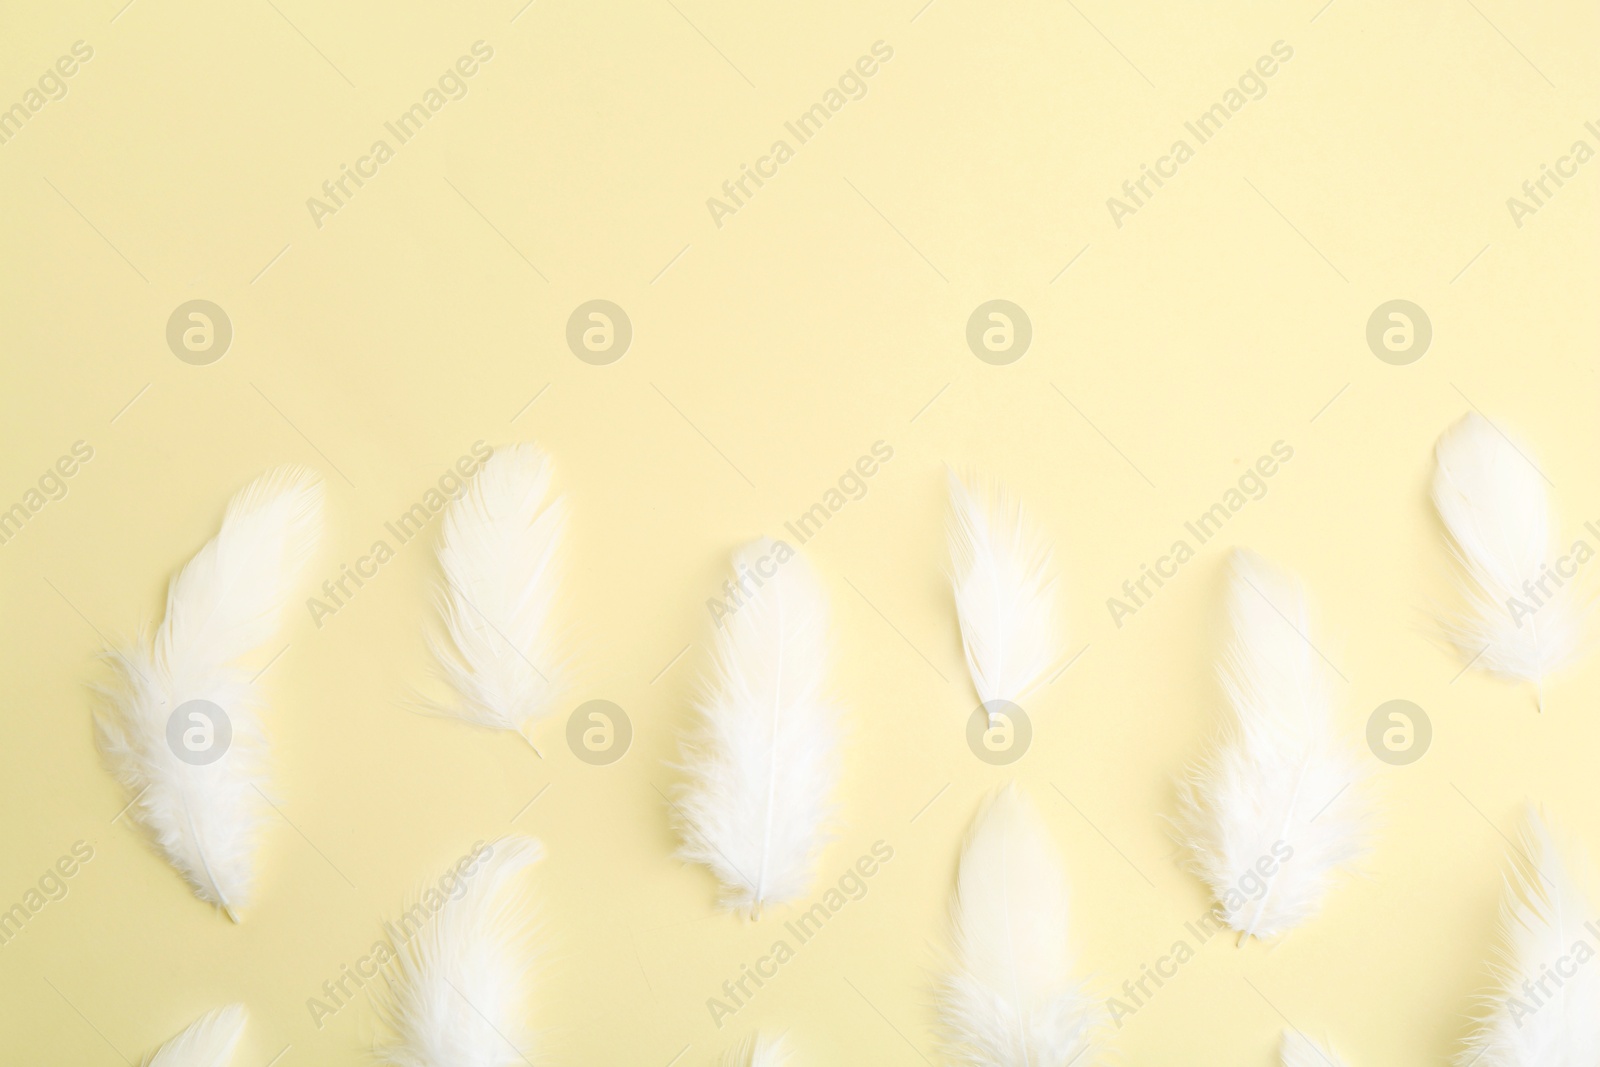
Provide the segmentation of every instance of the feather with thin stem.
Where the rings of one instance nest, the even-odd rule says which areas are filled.
[[[149,1061],[146,1067],[226,1067],[230,1064],[247,1020],[247,1011],[242,1005],[234,1004],[212,1010],[201,1017],[183,1031],[162,1045]]]
[[[1281,1067],[1344,1067],[1343,1062],[1333,1050],[1313,1040],[1302,1032],[1286,1029],[1282,1035],[1280,1051],[1281,1055]]]
[[[1556,561],[1555,521],[1543,478],[1525,446],[1514,442],[1486,418],[1473,412],[1456,423],[1438,440],[1431,498],[1448,532],[1468,611],[1445,621],[1446,633],[1470,666],[1535,685],[1542,711],[1544,678],[1571,661],[1579,647],[1581,614],[1574,588],[1549,566]]]
[[[530,731],[537,722],[550,714],[559,691],[560,673],[552,615],[561,577],[558,555],[566,523],[566,501],[551,495],[551,466],[545,454],[533,444],[497,448],[446,512],[437,554],[445,579],[439,602],[444,631],[429,632],[434,655],[457,697],[453,704],[434,706],[441,711],[484,727],[517,733],[531,744]]]
[[[109,768],[130,794],[130,813],[202,899],[221,907],[236,922],[253,889],[255,850],[266,815],[264,784],[267,745],[259,717],[264,703],[257,670],[244,665],[247,657],[259,658],[277,630],[281,612],[319,539],[322,492],[312,473],[281,467],[253,481],[230,500],[219,533],[186,564],[169,585],[165,617],[149,641],[142,639],[108,657],[113,676],[96,715],[97,740]],[[206,750],[224,742],[215,707],[232,733],[225,749],[208,763]]]
[[[407,939],[396,946],[376,1001],[377,1013],[389,1034],[375,1046],[379,1058],[395,1067],[522,1067],[538,1060],[542,1042],[529,1021],[532,968],[535,961],[534,930],[526,873],[544,854],[538,840],[513,834],[495,841],[477,854],[477,867],[462,874],[463,892],[452,895],[416,929],[407,918],[401,921]]]
[[[1537,810],[1529,809],[1512,862],[1502,906],[1500,951],[1494,969],[1495,991],[1487,997],[1477,1026],[1456,1063],[1484,1067],[1587,1067],[1600,1062],[1600,961],[1595,961],[1596,935],[1591,872],[1579,849],[1562,837]]]
[[[950,471],[948,478],[951,512],[949,540],[952,563],[951,581],[968,669],[980,702],[994,715],[1002,702],[1018,705],[1036,689],[1061,652],[1063,639],[1056,606],[1056,586],[1050,542],[1020,504],[997,487],[970,487]]]
[[[683,858],[706,866],[721,881],[723,906],[758,918],[764,905],[800,901],[810,887],[833,807],[831,795],[839,773],[838,709],[824,691],[828,652],[828,606],[825,591],[807,561],[785,543],[763,539],[745,546],[734,555],[734,579],[745,592],[729,614],[717,620],[712,684],[698,704],[698,723],[683,745],[682,768],[689,775],[676,803]]]
[[[786,1067],[791,1061],[792,1052],[784,1036],[769,1037],[755,1032],[730,1050],[724,1058],[724,1067]]]
[[[1231,628],[1221,668],[1221,681],[1232,711],[1232,722],[1223,741],[1182,785],[1176,826],[1191,854],[1191,865],[1210,887],[1222,918],[1245,938],[1273,938],[1314,917],[1338,871],[1366,851],[1367,821],[1360,784],[1366,769],[1336,723],[1328,665],[1314,644],[1305,596],[1298,582],[1251,552],[1234,552],[1227,596]]]
[[[944,1038],[953,1062],[968,1067],[1090,1067],[1100,1051],[1096,1031],[1101,1016],[1097,1004],[1072,976],[1073,960],[1068,937],[1068,896],[1064,865],[1041,815],[1014,785],[1006,785],[983,807],[969,833],[961,855],[952,912],[953,957],[941,986],[938,1004]]]

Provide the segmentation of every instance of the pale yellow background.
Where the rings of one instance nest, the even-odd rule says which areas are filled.
[[[305,1000],[367,949],[406,895],[481,838],[523,830],[549,845],[536,882],[550,946],[535,1010],[552,1064],[708,1065],[754,1027],[790,1031],[807,1064],[939,1063],[930,997],[959,840],[985,790],[1016,777],[1048,818],[1071,872],[1080,971],[1103,997],[1162,953],[1207,903],[1168,836],[1175,780],[1224,712],[1213,674],[1225,546],[1248,543],[1305,576],[1352,739],[1378,703],[1403,696],[1433,717],[1434,748],[1413,767],[1373,766],[1383,825],[1363,878],[1342,883],[1317,919],[1274,947],[1216,939],[1113,1037],[1125,1064],[1268,1065],[1285,1020],[1332,1039],[1358,1067],[1438,1063],[1458,1048],[1487,972],[1504,861],[1520,802],[1539,797],[1598,848],[1596,660],[1551,681],[1542,717],[1527,690],[1468,673],[1433,637],[1430,608],[1451,595],[1439,528],[1425,497],[1434,440],[1473,403],[1523,435],[1553,485],[1565,540],[1600,516],[1595,421],[1596,162],[1518,229],[1504,202],[1600,118],[1592,4],[1454,0],[1221,5],[921,1],[755,5],[696,0],[327,6],[300,0],[9,5],[0,18],[0,104],[10,105],[78,39],[95,55],[0,154],[1,505],[10,506],[79,438],[96,456],[0,553],[0,677],[5,678],[0,906],[10,906],[78,838],[96,857],[0,956],[3,1062],[87,1065],[137,1059],[212,1005],[248,1003],[245,1067],[363,1063],[376,1025],[364,998],[316,1029]],[[128,823],[90,741],[96,649],[158,618],[167,579],[215,530],[228,495],[272,464],[307,463],[326,479],[328,536],[304,592],[354,559],[474,441],[540,441],[572,503],[569,599],[578,677],[533,752],[515,739],[408,714],[399,703],[429,676],[423,640],[437,523],[320,628],[295,604],[267,685],[280,812],[262,847],[260,895],[236,927],[196,900]],[[836,605],[836,690],[849,709],[840,834],[821,859],[818,889],[881,838],[895,859],[722,1030],[704,1000],[768,947],[786,912],[754,926],[716,912],[711,878],[676,861],[663,797],[712,630],[707,610],[733,546],[799,515],[880,438],[895,456],[807,547]],[[961,735],[972,696],[943,572],[943,464],[997,475],[1024,497],[1056,540],[1076,664],[1036,700],[1033,750],[1012,770],[980,764]],[[1295,458],[1143,611],[1118,630],[1104,603],[1278,439]],[[1268,87],[1120,230],[1104,203],[1280,39],[1295,49]],[[495,58],[320,231],[304,204],[480,38]],[[704,203],[880,39],[895,53],[853,100],[720,230]],[[589,697],[617,701],[637,728],[632,751],[610,768],[582,765],[561,740],[566,711]],[[996,296],[1026,308],[1036,335],[1020,363],[993,368],[966,349],[967,315]],[[1425,359],[1393,368],[1366,349],[1367,315],[1396,296],[1424,306],[1436,332]],[[163,340],[168,315],[192,297],[224,306],[237,337],[216,365],[181,364]],[[620,363],[590,367],[565,347],[567,315],[594,297],[625,307],[636,337]]]

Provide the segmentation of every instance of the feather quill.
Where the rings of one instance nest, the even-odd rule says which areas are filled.
[[[1282,1035],[1281,1048],[1281,1067],[1344,1067],[1343,1062],[1334,1051],[1315,1041],[1299,1031],[1285,1030]]]
[[[568,515],[564,499],[550,494],[551,470],[547,456],[532,443],[495,449],[462,495],[447,507],[438,555],[445,580],[439,603],[444,632],[430,631],[430,645],[444,675],[456,691],[456,702],[436,709],[484,727],[515,732],[530,742],[530,729],[552,711],[560,680],[551,616],[561,579],[558,554]]]
[[[717,624],[712,685],[698,704],[699,722],[683,745],[682,768],[690,775],[676,803],[683,858],[708,867],[722,884],[722,906],[758,918],[765,904],[799,901],[809,889],[832,809],[831,795],[838,776],[839,711],[824,692],[828,650],[828,605],[823,587],[805,559],[783,543],[762,539],[734,553],[734,576],[749,595]]]
[[[1474,412],[1460,420],[1438,440],[1431,498],[1450,536],[1452,550],[1458,562],[1468,612],[1446,622],[1447,633],[1464,658],[1493,674],[1534,683],[1542,711],[1544,678],[1570,661],[1578,648],[1580,615],[1572,588],[1546,568],[1556,558],[1554,520],[1542,476],[1523,447],[1514,443],[1484,417]],[[1547,578],[1554,576],[1555,589],[1551,592]]]
[[[952,563],[951,583],[969,672],[981,703],[994,715],[997,701],[1018,705],[1037,688],[1045,673],[1059,657],[1063,639],[1056,609],[1052,551],[1048,539],[1019,504],[1002,490],[969,487],[951,471],[948,478],[951,509],[949,540]]]
[[[522,1067],[539,1059],[540,1043],[528,1020],[534,934],[525,873],[542,858],[542,845],[532,838],[513,834],[491,843],[481,856],[480,865],[465,881],[465,892],[448,900],[417,930],[408,930],[408,941],[395,946],[376,1005],[380,1019],[392,1034],[375,1048],[380,1058],[395,1067]]]
[[[148,1063],[147,1067],[226,1067],[231,1061],[247,1020],[247,1011],[242,1005],[234,1004],[212,1010],[161,1046]]]
[[[751,1035],[730,1051],[724,1059],[725,1067],[784,1067],[791,1062],[792,1051],[782,1034],[773,1039],[757,1033]]]
[[[1528,811],[1518,854],[1514,857],[1502,907],[1500,959],[1494,969],[1496,991],[1487,998],[1477,1029],[1456,1062],[1490,1067],[1580,1067],[1600,1063],[1600,963],[1593,960],[1595,908],[1586,887],[1591,875],[1578,850],[1557,836],[1537,810]],[[1579,955],[1571,976],[1559,968],[1558,961],[1571,958],[1579,943],[1589,946],[1589,956]]]
[[[219,906],[236,922],[253,889],[255,851],[264,817],[266,742],[259,719],[264,700],[255,676],[242,662],[269,642],[278,627],[280,613],[320,536],[322,490],[312,474],[301,469],[279,468],[253,481],[230,500],[219,533],[190,560],[169,584],[165,616],[150,642],[142,639],[110,658],[113,675],[96,716],[97,741],[110,769],[132,796],[130,811],[200,898]],[[222,756],[200,764],[179,757],[169,738],[169,721],[183,705],[199,700],[220,707],[232,734]],[[212,745],[223,742],[220,730],[211,736]],[[204,721],[189,715],[181,726]]]
[[[1100,1051],[1094,1034],[1100,1018],[1098,1007],[1071,974],[1073,960],[1068,941],[1068,899],[1064,866],[1041,815],[1014,785],[1006,785],[987,804],[972,826],[962,851],[952,912],[953,959],[939,993],[939,1013],[952,1060],[965,1067],[1088,1067]]]
[[[1336,726],[1328,673],[1312,641],[1306,601],[1298,582],[1251,552],[1234,552],[1227,596],[1231,630],[1220,674],[1234,719],[1224,740],[1181,786],[1177,829],[1191,853],[1193,870],[1210,886],[1222,918],[1245,939],[1276,937],[1314,916],[1337,871],[1364,852],[1367,820],[1358,785],[1366,770]]]

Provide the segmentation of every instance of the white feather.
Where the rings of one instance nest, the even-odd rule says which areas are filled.
[[[525,443],[495,450],[462,494],[446,511],[438,554],[445,581],[440,610],[446,634],[429,633],[434,655],[459,699],[440,710],[481,726],[515,732],[527,739],[530,728],[552,711],[560,678],[551,617],[560,582],[558,553],[568,513],[563,498],[550,498],[550,461],[535,445]]]
[[[969,488],[952,471],[948,477],[951,506],[950,547],[953,568],[951,580],[968,669],[981,703],[988,707],[996,700],[1019,705],[1035,689],[1061,652],[1063,639],[1056,609],[1051,543],[1019,504],[998,488]]]
[[[782,1034],[773,1039],[757,1033],[751,1035],[731,1050],[724,1058],[725,1067],[786,1067],[791,1061],[792,1051]]]
[[[1344,1067],[1343,1062],[1333,1050],[1313,1040],[1300,1031],[1286,1030],[1282,1034],[1281,1049],[1281,1067]]]
[[[749,592],[720,623],[715,638],[714,676],[708,694],[698,703],[699,722],[683,746],[683,768],[690,776],[677,804],[683,858],[707,866],[723,884],[722,906],[759,917],[763,905],[799,901],[810,887],[832,807],[830,797],[838,776],[838,710],[824,692],[828,650],[828,607],[824,590],[806,560],[783,543],[761,539],[734,553],[734,577]]]
[[[1094,1032],[1100,1018],[1098,1006],[1072,976],[1073,958],[1068,942],[1068,894],[1062,860],[1039,813],[1016,787],[1008,784],[989,801],[972,826],[962,852],[952,916],[953,960],[940,991],[939,1012],[952,1061],[967,1067],[1090,1067],[1099,1051]]]
[[[1542,475],[1534,466],[1524,445],[1515,444],[1484,417],[1473,412],[1462,419],[1438,440],[1432,495],[1460,566],[1468,614],[1447,622],[1448,633],[1462,655],[1474,665],[1502,676],[1528,681],[1539,687],[1541,707],[1543,678],[1569,662],[1577,648],[1580,628],[1577,601],[1571,585],[1560,585],[1560,576],[1538,588],[1545,567],[1556,559],[1554,522]]]
[[[542,857],[542,845],[532,838],[513,835],[492,842],[479,867],[466,878],[463,895],[446,901],[403,946],[397,946],[375,1007],[392,1036],[375,1048],[380,1058],[396,1067],[522,1067],[539,1059],[540,1043],[528,1020],[531,970],[534,962],[533,927],[525,872]]]
[[[1494,969],[1496,989],[1489,997],[1478,1027],[1456,1062],[1484,1067],[1590,1067],[1600,1063],[1600,960],[1594,956],[1600,945],[1593,926],[1596,916],[1592,899],[1586,889],[1591,873],[1578,850],[1554,834],[1537,811],[1529,811],[1507,885],[1502,909],[1500,958]],[[1575,951],[1581,943],[1587,951]]]
[[[1272,938],[1315,916],[1337,871],[1365,851],[1366,819],[1359,782],[1366,770],[1336,725],[1328,670],[1313,641],[1304,594],[1295,578],[1274,569],[1254,553],[1235,551],[1231,564],[1227,606],[1232,628],[1221,669],[1222,682],[1234,716],[1224,741],[1181,787],[1177,827],[1192,855],[1192,867],[1209,885],[1224,920],[1244,937]]]
[[[148,1062],[147,1067],[226,1067],[231,1061],[247,1020],[247,1011],[242,1005],[234,1004],[212,1010],[163,1045]]]
[[[237,493],[227,507],[220,531],[169,584],[166,614],[153,639],[122,650],[111,659],[113,678],[96,718],[98,741],[110,769],[130,793],[132,816],[151,833],[158,847],[203,899],[221,907],[236,921],[253,888],[255,850],[263,820],[266,743],[258,715],[264,703],[254,672],[241,661],[263,649],[277,629],[281,611],[321,534],[321,488],[309,471],[283,468],[265,474]],[[168,719],[181,704],[201,698],[221,707],[232,728],[231,744],[222,757],[202,766],[180,760],[168,743]]]

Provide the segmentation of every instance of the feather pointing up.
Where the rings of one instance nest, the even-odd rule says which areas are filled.
[[[226,1067],[231,1061],[247,1020],[247,1013],[243,1005],[233,1004],[207,1013],[162,1046],[149,1061],[148,1067]]]
[[[683,746],[683,767],[691,776],[676,805],[683,841],[680,856],[709,868],[723,885],[722,905],[758,917],[764,904],[802,899],[811,884],[832,807],[831,794],[838,775],[838,710],[824,693],[827,657],[828,609],[825,592],[806,560],[784,543],[762,539],[735,553],[734,580],[749,595],[717,624],[713,683],[699,707],[700,722]]]
[[[1534,683],[1543,705],[1543,678],[1568,663],[1577,649],[1580,632],[1577,599],[1558,573],[1549,568],[1555,557],[1553,519],[1542,474],[1533,464],[1526,449],[1514,443],[1482,415],[1470,413],[1439,438],[1431,497],[1449,534],[1460,569],[1468,613],[1447,624],[1448,634],[1464,658],[1492,673]]]
[[[1336,727],[1327,669],[1312,640],[1305,598],[1298,582],[1250,552],[1235,552],[1227,597],[1232,629],[1220,673],[1234,719],[1225,741],[1181,788],[1177,828],[1192,853],[1192,867],[1210,886],[1225,921],[1242,935],[1271,939],[1314,916],[1337,870],[1364,852],[1365,818],[1358,792],[1364,768]]]
[[[1323,1046],[1299,1031],[1285,1030],[1282,1035],[1280,1050],[1281,1058],[1281,1067],[1344,1067],[1343,1062],[1335,1052]]]
[[[989,801],[972,826],[962,853],[952,914],[953,962],[940,991],[939,1010],[952,1059],[965,1067],[1089,1067],[1094,1061],[1098,1007],[1071,976],[1066,878],[1061,858],[1039,813],[1015,786],[1007,785]]]
[[[268,642],[276,630],[281,610],[320,536],[321,489],[309,471],[285,468],[267,473],[240,491],[228,505],[220,531],[169,584],[166,614],[151,643],[141,641],[110,658],[114,678],[96,718],[98,741],[110,769],[132,796],[131,813],[201,898],[219,906],[235,921],[253,886],[255,848],[263,820],[266,743],[259,720],[263,699],[254,674],[241,662]]]

